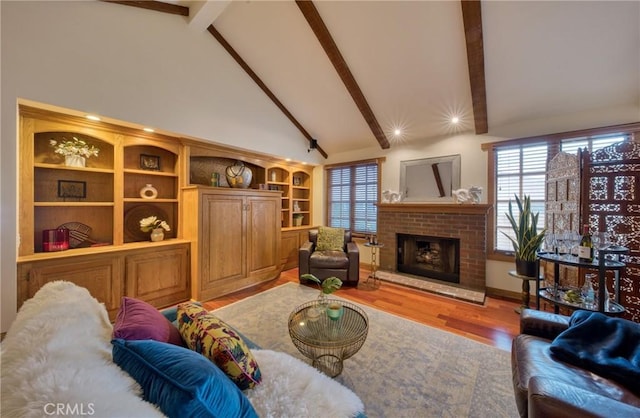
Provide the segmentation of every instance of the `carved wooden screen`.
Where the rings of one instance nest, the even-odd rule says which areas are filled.
[[[583,162],[584,172],[582,192],[584,197],[582,211],[585,221],[589,223],[591,231],[601,231],[610,233],[614,244],[630,248],[630,253],[621,259],[628,265],[620,278],[620,302],[627,310],[625,317],[639,323],[640,321],[640,144],[630,141],[624,141],[591,153],[583,153]],[[613,293],[612,280],[608,280],[609,291]]]
[[[581,232],[580,223],[580,176],[579,159],[577,155],[564,152],[560,152],[551,159],[547,165],[545,211],[545,227],[548,234],[554,234],[573,231]],[[580,286],[577,268],[565,266],[561,266],[559,283],[563,286],[571,286],[576,287]],[[549,278],[553,279],[553,265],[547,262],[544,268],[545,281]]]

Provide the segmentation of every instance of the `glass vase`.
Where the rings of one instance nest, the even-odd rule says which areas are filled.
[[[326,309],[328,305],[328,297],[325,293],[321,291],[317,299],[318,301],[318,306],[323,309]]]
[[[152,242],[156,242],[161,241],[164,239],[164,230],[161,228],[156,228],[151,231],[150,238]]]

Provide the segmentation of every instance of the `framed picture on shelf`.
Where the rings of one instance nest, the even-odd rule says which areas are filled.
[[[301,184],[301,178],[297,176],[294,176],[293,179],[293,185],[296,186],[300,186]]]
[[[63,198],[86,198],[86,182],[82,181],[62,180],[58,180],[58,197]]]
[[[144,170],[148,170],[159,171],[160,169],[160,157],[158,156],[144,154],[140,154],[140,168]]]

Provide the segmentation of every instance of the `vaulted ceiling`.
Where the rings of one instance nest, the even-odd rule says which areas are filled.
[[[246,71],[248,83],[254,83],[279,107],[310,143],[315,140],[322,155],[377,146],[387,148],[399,142],[429,141],[459,133],[487,134],[499,136],[532,135],[640,120],[640,2],[596,1],[511,2],[487,1],[324,1],[306,2],[284,1],[197,1],[177,0],[160,3],[131,1],[116,2],[178,14],[192,30],[208,31],[238,64],[238,71]],[[593,115],[591,125],[575,115]],[[460,118],[457,124],[451,122],[452,117]]]

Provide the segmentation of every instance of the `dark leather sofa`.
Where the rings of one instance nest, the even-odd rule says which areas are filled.
[[[520,328],[521,334],[514,339],[512,345],[512,359],[513,383],[516,402],[520,417],[640,417],[640,398],[626,387],[586,370],[560,361],[549,350],[552,340],[569,326],[570,317],[536,310],[526,309],[521,313]]]
[[[309,239],[299,250],[299,275],[312,274],[322,281],[329,277],[336,277],[342,280],[343,284],[349,286],[357,286],[359,279],[359,251],[356,243],[352,241],[352,236],[350,230],[345,230],[344,235],[344,244],[343,251],[316,251],[316,247],[318,236],[318,229],[309,230]]]

